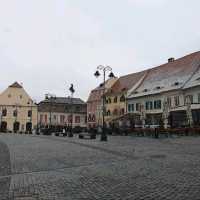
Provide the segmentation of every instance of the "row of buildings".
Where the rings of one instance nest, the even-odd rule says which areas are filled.
[[[143,127],[151,127],[162,126],[166,128],[169,127],[175,127],[198,126],[200,125],[200,52],[196,52],[178,59],[170,58],[167,63],[156,67],[139,72],[130,74],[109,80],[105,83],[105,99],[106,103],[105,108],[105,121],[106,125],[111,127],[114,126]],[[100,108],[102,108],[102,91],[104,86],[100,84],[100,86],[91,91],[87,104],[87,109],[88,127],[94,127],[102,123],[102,116],[99,112]]]
[[[86,122],[87,118],[86,116],[87,108],[87,104],[82,100],[78,98],[65,97],[46,96],[44,100],[39,103],[34,102],[24,89],[23,86],[16,82],[11,85],[3,92],[0,95],[0,132],[31,132],[38,128],[51,127],[49,126],[58,127],[65,127],[69,126],[78,127],[86,127]]]
[[[103,124],[102,115],[104,110],[105,124],[109,127],[129,127],[133,128],[142,127],[142,128],[149,127],[163,126],[164,128],[173,127],[200,126],[200,52],[196,52],[178,59],[170,58],[167,63],[162,65],[139,72],[130,74],[117,78],[111,78],[91,91],[87,103],[79,98],[46,96],[45,99],[37,104],[31,98],[20,84],[16,82],[9,86],[5,91],[0,94],[0,131],[15,132],[29,132],[34,129],[51,126],[58,127],[97,127]],[[102,104],[103,100],[103,92],[106,104],[104,108]]]

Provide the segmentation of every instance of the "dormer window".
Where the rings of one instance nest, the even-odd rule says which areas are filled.
[[[158,90],[161,89],[161,88],[162,87],[158,86],[154,89]]]
[[[138,94],[138,91],[134,91],[133,94]]]
[[[149,89],[144,89],[143,92],[147,92],[148,90]]]
[[[175,82],[174,85],[177,86],[181,83],[178,82]]]

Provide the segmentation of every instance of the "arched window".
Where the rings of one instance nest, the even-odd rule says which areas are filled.
[[[2,110],[2,115],[3,117],[7,116],[7,109],[6,108]]]
[[[125,96],[123,94],[120,98],[120,102],[125,102]]]

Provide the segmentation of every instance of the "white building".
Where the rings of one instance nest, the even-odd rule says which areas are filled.
[[[200,51],[192,54],[185,56],[176,60],[172,58],[168,60],[168,63],[148,70],[148,72],[145,78],[141,84],[136,88],[129,90],[128,98],[127,100],[128,104],[127,107],[128,113],[130,113],[132,117],[130,119],[133,126],[139,125],[144,127],[149,126],[162,125],[166,127],[170,126],[173,127],[179,127],[195,125],[197,126],[200,125]]]

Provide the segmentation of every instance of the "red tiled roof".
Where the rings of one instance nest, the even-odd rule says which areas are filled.
[[[104,87],[103,83],[101,84],[96,88],[91,91],[88,99],[87,102],[97,101],[101,101],[102,96]],[[111,78],[113,79],[108,79],[105,84],[106,90],[108,90],[117,79],[118,78]]]
[[[98,101],[102,100],[101,99],[102,94],[103,90],[103,88],[101,87],[99,87],[91,91],[88,99],[87,102]]]
[[[123,91],[126,91],[130,89],[136,84],[137,84],[140,79],[144,76],[147,71],[147,70],[144,71],[130,74],[120,77],[112,87],[110,93],[119,93]]]

